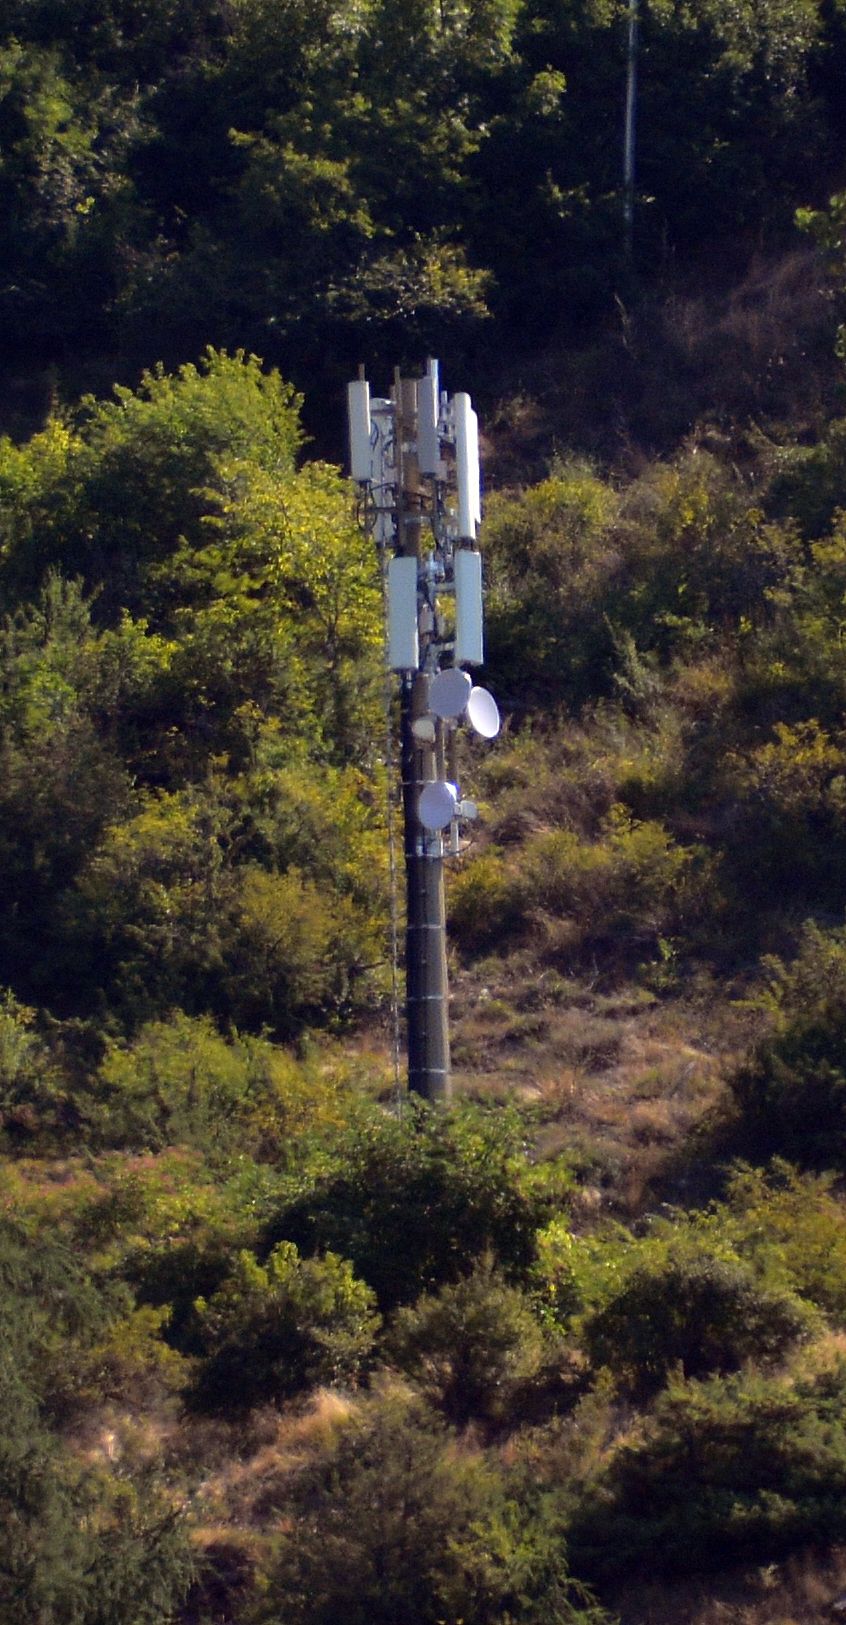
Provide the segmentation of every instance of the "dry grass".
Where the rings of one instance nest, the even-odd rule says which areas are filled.
[[[280,1412],[269,1410],[250,1420],[252,1428],[258,1427],[252,1451],[239,1453],[233,1439],[231,1455],[224,1454],[215,1470],[203,1481],[199,1497],[204,1522],[214,1529],[260,1529],[274,1518],[291,1477],[313,1453],[324,1448],[354,1410],[355,1401],[335,1390],[317,1389],[303,1405]],[[193,1436],[199,1454],[208,1447],[201,1427]]]
[[[472,978],[455,977],[453,1058],[457,1089],[472,1099],[517,1099],[535,1110],[538,1154],[545,1157],[569,1152],[607,1205],[629,1214],[641,1211],[675,1164],[686,1141],[723,1097],[725,1067],[742,1042],[742,1024],[727,1011],[680,1010],[636,987],[601,993],[587,982],[554,977],[544,989],[542,975],[534,997],[529,966],[510,960],[475,968]]]
[[[695,283],[683,269],[669,272],[650,300],[638,308],[618,302],[586,346],[578,348],[569,336],[521,365],[519,387],[488,416],[485,467],[488,485],[507,487],[544,478],[557,448],[573,449],[613,463],[628,473],[636,473],[648,457],[674,446],[698,424],[714,428],[751,422],[766,426],[814,424],[839,411],[839,368],[834,352],[836,317],[821,257],[808,245],[776,257],[752,257],[743,276],[714,266],[710,284],[703,293],[702,267],[697,265]]]
[[[749,1571],[687,1581],[674,1586],[643,1586],[629,1589],[612,1599],[622,1625],[825,1625],[846,1616],[846,1551],[838,1550],[826,1555],[804,1554],[781,1564],[772,1564]],[[842,1599],[843,1608],[833,1607]]]

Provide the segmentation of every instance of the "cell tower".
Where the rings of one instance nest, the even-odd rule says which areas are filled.
[[[430,360],[423,378],[395,377],[390,396],[373,398],[363,373],[348,386],[350,469],[362,492],[365,520],[379,551],[385,584],[387,665],[400,679],[401,770],[406,886],[406,1001],[409,1089],[431,1101],[448,1102],[451,1096],[444,878],[444,856],[459,853],[461,823],[476,817],[476,806],[461,795],[456,735],[462,722],[486,739],[499,733],[500,717],[492,694],[473,683],[467,669],[483,662],[482,574],[476,538],[481,517],[478,421],[467,393],[450,397],[440,390],[438,363]]]

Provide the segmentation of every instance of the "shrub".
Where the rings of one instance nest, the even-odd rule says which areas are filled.
[[[793,1294],[761,1284],[746,1264],[692,1249],[678,1249],[662,1261],[640,1265],[604,1307],[587,1319],[583,1329],[584,1344],[594,1365],[611,1367],[626,1388],[642,1397],[660,1386],[677,1365],[688,1378],[736,1370],[748,1359],[769,1363],[779,1360],[796,1341],[808,1336],[814,1322],[810,1309]]]
[[[521,921],[521,911],[517,902],[514,882],[502,857],[497,852],[487,851],[463,866],[450,884],[448,914],[450,931],[464,947],[473,952],[484,951],[511,934]]]
[[[495,853],[486,853],[467,865],[452,888],[450,913],[453,927],[462,942],[474,949],[487,947],[519,930],[527,930],[543,918],[566,922],[565,938],[571,957],[576,958],[589,947],[613,945],[618,952],[633,943],[641,946],[675,930],[690,904],[698,905],[696,888],[704,857],[703,849],[681,846],[659,820],[634,820],[622,805],[613,805],[595,839],[585,838],[570,828],[543,829],[530,835],[510,861]]]
[[[614,641],[599,606],[620,568],[620,554],[610,533],[619,503],[616,494],[583,464],[574,463],[558,468],[552,477],[516,496],[499,496],[489,503],[485,529],[485,547],[492,575],[489,611],[489,663],[500,690],[518,703],[567,699],[578,703],[607,688]]]
[[[266,1602],[258,1615],[259,1625],[274,1625],[282,1613],[289,1625],[438,1625],[445,1620],[464,1621],[468,1625],[600,1625],[605,1616],[568,1574],[561,1527],[551,1503],[509,1495],[508,1484],[489,1463],[452,1448],[446,1430],[419,1399],[401,1390],[387,1389],[353,1414],[326,1451],[301,1471],[279,1509],[284,1531],[267,1584]]]
[[[644,1573],[686,1574],[695,1569],[724,1568],[733,1562],[764,1562],[780,1558],[803,1542],[826,1543],[843,1539],[846,1528],[846,1429],[843,1418],[846,1395],[846,1365],[791,1388],[786,1382],[761,1376],[672,1383],[636,1437],[622,1445],[593,1486],[588,1488],[570,1529],[571,1551],[581,1573],[608,1579]]]
[[[843,1202],[835,1192],[833,1174],[815,1176],[798,1171],[778,1159],[764,1171],[741,1165],[731,1173],[725,1202],[716,1210],[716,1221],[723,1234],[730,1234],[737,1249],[770,1279],[782,1281],[815,1304],[839,1324],[846,1322],[846,1228]]]
[[[66,1085],[50,1051],[39,1035],[35,1023],[36,1011],[20,1004],[11,992],[0,995],[0,1141],[8,1151],[53,1147],[63,1131],[67,1132],[74,1115],[68,1103]]]
[[[615,806],[605,822],[600,843],[575,845],[564,830],[540,837],[526,851],[529,892],[534,888],[534,904],[556,911],[591,915],[597,909],[603,913],[609,932],[621,929],[655,931],[672,916],[673,905],[680,896],[693,853],[675,842],[671,834],[656,820],[636,821],[622,807]]]
[[[25,1388],[8,1384],[6,1371],[0,1366],[0,1403],[7,1418],[0,1446],[0,1514],[4,1532],[0,1576],[0,1617],[30,1619],[42,1625],[103,1625],[168,1625],[191,1580],[193,1560],[182,1513],[150,1475],[145,1483],[110,1483],[105,1475],[80,1468],[39,1423]]]
[[[805,535],[812,538],[822,537],[830,527],[838,512],[846,506],[846,420],[840,418],[831,422],[817,444],[809,446],[796,446],[782,452],[779,471],[773,485],[773,501],[797,519]]]
[[[486,1260],[471,1275],[442,1287],[437,1294],[423,1296],[412,1306],[398,1310],[386,1342],[387,1357],[415,1381],[452,1422],[464,1425],[472,1416],[493,1420],[507,1412],[515,1388],[538,1371],[545,1350],[542,1331],[523,1293],[506,1282]]]
[[[55,1399],[57,1411],[90,1357],[90,1349],[109,1336],[112,1324],[132,1309],[127,1288],[88,1268],[71,1246],[49,1233],[39,1236],[31,1227],[4,1214],[0,1220],[0,1309],[5,1325],[6,1353],[41,1404],[52,1405]]]
[[[522,1276],[534,1257],[536,1231],[548,1208],[548,1197],[531,1186],[521,1124],[516,1115],[461,1106],[450,1112],[411,1102],[400,1121],[380,1113],[363,1116],[336,1144],[334,1165],[307,1193],[278,1212],[264,1233],[268,1248],[283,1238],[294,1241],[303,1253],[314,1254],[330,1249],[351,1260],[356,1272],[372,1286],[384,1311],[465,1274],[472,1261],[490,1253],[510,1278]]]
[[[119,1482],[80,1464],[49,1425],[50,1418],[64,1420],[68,1397],[86,1375],[115,1311],[126,1310],[126,1294],[88,1276],[69,1250],[49,1236],[38,1238],[5,1216],[0,1227],[0,1507],[3,1536],[0,1558],[0,1619],[38,1620],[40,1625],[118,1625],[130,1618],[139,1625],[166,1625],[187,1587],[192,1566],[182,1510],[150,1473],[141,1484],[124,1473]]]
[[[381,943],[380,928],[349,896],[339,895],[293,868],[278,874],[251,862],[228,863],[224,854],[233,849],[237,814],[214,791],[151,796],[135,818],[109,827],[100,843],[90,854],[67,910],[76,947],[93,976],[95,962],[112,1001],[130,1026],[180,1006],[195,1014],[209,1011],[244,1028],[290,1037],[309,1019],[315,1021],[349,1007],[356,982]]]
[[[693,892],[694,869],[703,854],[679,844],[658,820],[633,820],[624,807],[615,805],[604,821],[597,840],[584,840],[568,828],[541,832],[527,839],[520,856],[519,872],[514,883],[515,895],[527,919],[549,916],[569,922],[572,956],[602,945],[619,953],[634,945],[640,948],[677,929]]]
[[[825,931],[808,923],[804,929],[800,949],[792,965],[774,958],[765,961],[769,980],[760,1001],[770,1015],[773,1029],[731,1080],[735,1119],[730,1132],[736,1149],[757,1162],[776,1154],[813,1166],[842,1166],[846,1159],[846,930]]]
[[[727,855],[740,887],[747,896],[750,889],[766,895],[775,884],[784,892],[827,899],[833,891],[842,895],[845,877],[842,850],[846,757],[841,744],[813,718],[795,723],[776,722],[771,739],[747,752],[729,752],[722,767],[728,795],[737,802],[734,851]]]
[[[354,1382],[370,1354],[378,1325],[371,1289],[355,1278],[351,1264],[328,1251],[323,1258],[301,1259],[293,1243],[279,1243],[263,1265],[247,1250],[241,1252],[231,1273],[209,1300],[199,1299],[195,1305],[200,1337],[207,1355],[195,1385],[194,1399],[202,1409],[235,1410],[265,1401],[282,1400],[315,1383]]]
[[[170,1318],[170,1309],[144,1306],[133,1309],[111,1323],[104,1336],[71,1361],[58,1355],[55,1361],[49,1404],[50,1414],[64,1419],[105,1401],[140,1408],[161,1402],[162,1397],[183,1390],[188,1375],[186,1363],[165,1338],[164,1333]]]
[[[186,1145],[203,1151],[217,1168],[246,1153],[279,1166],[291,1156],[293,1136],[302,1137],[314,1123],[333,1118],[338,1112],[338,1086],[326,1069],[294,1058],[290,1053],[262,1039],[232,1033],[224,1039],[209,1018],[174,1013],[168,1020],[147,1022],[128,1044],[111,1042],[84,1101],[92,1139],[98,1147],[159,1151],[167,1146]]]

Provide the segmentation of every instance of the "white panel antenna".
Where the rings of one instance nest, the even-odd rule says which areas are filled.
[[[428,364],[427,373],[418,383],[418,439],[417,444],[419,469],[422,474],[437,477],[443,477],[444,467],[442,460],[438,428],[440,409],[438,362],[431,359]]]
[[[456,609],[454,658],[457,665],[481,665],[484,659],[482,578],[481,555],[473,550],[462,548],[454,554],[454,576]]]
[[[458,518],[459,536],[463,539],[474,541],[481,514],[478,425],[477,415],[472,408],[469,394],[459,392],[454,397],[456,473],[458,492]]]
[[[474,409],[470,411],[468,422],[468,429],[469,439],[468,456],[472,473],[472,510],[477,526],[481,524],[482,513],[481,508],[481,471],[479,441],[479,423],[478,416]]]
[[[372,458],[370,392],[367,380],[360,379],[347,384],[350,469],[352,479],[358,482],[370,482],[372,475]]]
[[[396,671],[417,671],[419,660],[417,586],[418,565],[416,557],[399,555],[390,559],[388,566],[387,600],[388,616],[388,666]]]

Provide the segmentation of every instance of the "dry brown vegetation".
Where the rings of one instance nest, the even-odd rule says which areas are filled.
[[[456,1090],[474,1099],[515,1098],[533,1108],[538,1153],[542,1158],[569,1151],[588,1182],[579,1200],[634,1215],[643,1208],[676,1165],[695,1128],[715,1110],[723,1096],[725,1070],[734,1062],[749,1023],[726,999],[716,1020],[715,1011],[663,1002],[640,986],[603,994],[584,980],[566,979],[539,966],[522,968],[512,959],[488,960],[455,978],[453,1002],[453,1052]]]
[[[673,1586],[639,1586],[623,1592],[615,1600],[622,1625],[829,1625],[846,1614],[846,1552],[838,1550],[823,1555],[802,1555],[783,1564],[769,1564],[743,1574],[689,1581]]]
[[[520,388],[501,402],[486,422],[486,480],[498,488],[543,477],[551,458],[560,448],[577,446],[631,474],[639,471],[655,450],[679,440],[703,423],[716,435],[742,423],[785,426],[799,434],[817,430],[836,405],[839,376],[832,350],[837,317],[823,262],[811,247],[799,247],[777,256],[753,258],[740,281],[713,266],[710,288],[699,264],[694,275],[669,271],[647,298],[619,299],[591,349],[547,347],[524,364]]]

